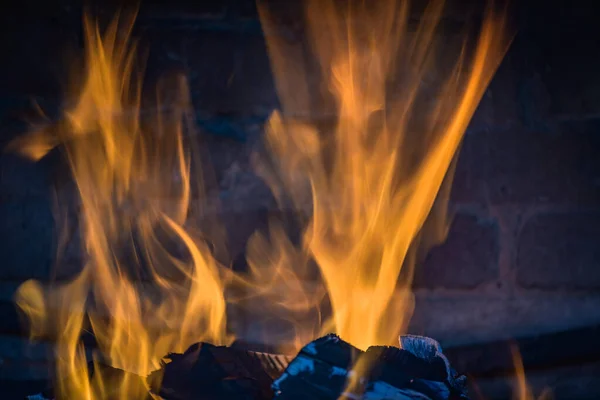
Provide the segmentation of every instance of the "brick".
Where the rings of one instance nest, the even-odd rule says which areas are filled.
[[[158,18],[171,18],[175,17],[186,18],[215,18],[223,16],[227,9],[228,1],[217,0],[197,2],[191,2],[182,0],[178,0],[166,2],[158,0],[149,0],[140,5],[139,16],[140,19],[149,18],[147,19]]]
[[[486,196],[486,185],[484,171],[482,167],[486,161],[486,154],[482,150],[486,145],[484,138],[480,134],[467,134],[464,138],[461,146],[458,151],[455,170],[452,182],[450,201],[454,203],[484,203]]]
[[[600,138],[593,129],[575,134],[566,130],[554,134],[530,132],[519,130],[510,130],[501,132],[486,132],[477,141],[478,151],[484,154],[482,165],[472,165],[472,168],[482,168],[484,173],[487,197],[492,204],[520,203],[543,204],[596,204],[600,197],[600,160],[597,155],[600,144]]]
[[[190,63],[195,66],[191,80],[192,90],[196,107],[202,110],[225,112],[255,113],[262,114],[270,112],[278,103],[271,74],[270,65],[263,38],[258,36],[243,36],[239,34],[226,35],[217,33],[218,38],[209,35],[190,42],[186,50],[191,59]]]
[[[7,379],[3,381],[3,395],[7,398],[18,399],[27,398],[27,396],[31,396],[32,393],[40,393],[47,388],[48,384],[47,379],[34,380],[36,379],[31,378],[26,380],[9,380]]]
[[[50,373],[54,364],[45,359],[32,358],[32,354],[42,351],[46,354],[51,354],[51,347],[46,344],[45,349],[40,345],[35,346],[27,344],[27,338],[18,339],[4,336],[0,336],[0,348],[11,346],[13,354],[9,356],[0,355],[0,379],[3,383],[3,389],[5,382],[11,381],[15,382],[38,381],[47,381],[50,377]],[[2,397],[11,398],[16,398],[18,397],[7,396],[4,392]],[[28,395],[35,393],[30,391]]]
[[[549,392],[552,398],[559,399],[592,399],[600,397],[600,386],[596,377],[600,374],[600,363],[596,362],[570,364],[560,367],[526,370],[526,377],[528,388],[531,392],[532,398],[545,398]],[[515,383],[518,378],[511,374],[502,376],[490,377],[469,380],[472,392],[483,398],[490,400],[499,400],[515,397]]]
[[[566,331],[587,326],[596,326],[600,320],[600,296],[596,293],[570,293],[551,291],[540,293],[527,293],[526,291],[510,292],[489,287],[483,290],[445,291],[435,291],[417,290],[415,294],[415,308],[408,332],[422,334],[436,338],[446,347],[465,344],[487,342],[500,339],[526,337],[547,333]]]
[[[42,198],[25,198],[16,200],[6,200],[0,204],[0,217],[4,222],[0,227],[0,258],[4,261],[0,271],[0,280],[24,280],[32,278],[46,280],[53,276],[62,279],[70,277],[81,268],[81,237],[75,221],[73,221],[70,239],[65,250],[61,255],[61,264],[55,270],[57,229],[52,213],[52,205]],[[219,236],[213,238],[212,234],[225,233],[227,255],[233,259],[243,259],[248,238],[257,230],[267,233],[270,215],[282,219],[289,228],[292,238],[298,239],[299,227],[292,224],[292,218],[284,212],[271,212],[265,208],[257,206],[256,208],[249,207],[243,210],[227,209],[217,216],[217,231],[208,218],[199,221],[191,220],[192,228],[199,228],[213,240],[219,243]],[[239,198],[234,202],[241,203]]]
[[[600,213],[544,213],[533,216],[525,223],[518,237],[518,252],[516,262],[516,273],[518,283],[524,287],[534,287],[548,289],[564,288],[569,289],[600,289],[600,247],[597,242],[600,235]]]
[[[422,264],[415,267],[414,288],[433,288],[437,287],[446,288],[472,288],[484,283],[496,279],[498,274],[499,236],[497,224],[492,220],[482,219],[466,214],[458,214],[454,219],[450,228],[448,236],[445,242],[431,250]]]
[[[0,259],[2,259],[2,267],[0,271],[0,279],[23,279],[48,277],[51,263],[54,257],[53,245],[54,223],[49,202],[42,199],[23,199],[0,202],[0,218],[3,222],[0,226]]]
[[[47,360],[50,355],[51,347],[49,343],[30,343],[27,337],[22,337],[6,335],[0,335],[0,357],[4,359],[11,359],[16,360],[20,358],[33,361],[40,361]]]
[[[497,278],[498,234],[496,225],[493,221],[479,220],[475,217],[467,215],[458,215],[452,224],[447,241],[440,246],[432,250],[422,265],[417,265],[415,275],[414,286],[418,288],[424,287],[469,288]],[[271,212],[265,209],[233,213],[225,213],[220,216],[227,232],[229,255],[243,263],[243,257],[248,239],[257,230],[264,233],[268,232],[268,221],[271,216],[283,221],[287,231],[293,242],[298,242],[300,238],[300,228],[295,222],[290,213],[282,212]]]
[[[5,335],[26,335],[28,330],[27,321],[23,318],[24,316],[18,309],[12,298],[9,302],[4,300],[0,301],[0,315],[2,318],[2,323],[0,326],[0,334]],[[16,289],[15,287],[10,293],[11,297],[15,295]],[[3,347],[0,340],[0,351],[2,351]],[[6,357],[2,353],[1,357]]]
[[[32,196],[49,197],[51,182],[48,169],[48,163],[46,160],[36,163],[15,155],[5,153],[0,156],[0,192],[5,196]]]
[[[476,14],[480,14],[483,9],[482,4],[468,3],[456,1],[448,1],[443,12],[443,19],[448,19],[461,22],[468,20]],[[303,11],[305,0],[265,0],[260,3],[268,5],[268,7],[279,15],[287,15],[292,16],[298,19]],[[253,16],[257,16],[256,6],[256,2],[251,0],[233,0],[232,3],[239,9],[244,11],[244,15]],[[412,2],[410,10],[410,18],[417,19],[421,17],[428,4],[427,2]],[[337,5],[342,9],[346,8],[350,5],[362,5],[362,1],[348,0],[334,0],[333,3]]]
[[[269,226],[269,220],[273,219],[282,223],[291,240],[297,244],[300,240],[300,227],[294,217],[293,213],[282,211],[271,211],[264,209],[248,210],[241,212],[222,213],[219,217],[223,224],[227,232],[228,250],[231,257],[240,261],[244,256],[248,240],[253,233],[257,231],[268,236]]]
[[[33,5],[27,13],[23,10],[14,14],[9,12],[11,18],[2,18],[2,34],[0,40],[0,53],[8,55],[0,67],[0,87],[2,87],[2,95],[60,97],[62,80],[66,78],[65,57],[67,48],[72,49],[77,48],[77,40],[76,31],[58,18],[55,11],[45,15],[31,14],[31,9],[37,8]]]
[[[518,94],[519,72],[516,67],[515,62],[516,57],[513,50],[509,49],[493,77],[477,108],[467,130],[476,132],[501,129],[513,126],[519,124],[521,120],[520,110],[518,106],[517,98]]]
[[[257,19],[258,17],[257,2],[252,0],[239,0],[233,2],[234,12],[238,15],[243,18],[250,18]]]
[[[4,382],[11,381],[15,383],[19,381],[41,381],[50,378],[49,373],[52,367],[52,364],[45,362],[35,362],[19,360],[6,360],[0,369],[0,381],[2,381],[4,386]],[[7,397],[8,398],[24,398],[22,397]],[[32,394],[30,391],[28,395]]]
[[[546,117],[567,116],[575,117],[600,112],[600,95],[596,89],[600,81],[596,72],[600,66],[600,59],[589,49],[597,47],[596,24],[595,14],[593,8],[567,2],[549,7],[543,2],[528,2],[527,6],[522,8],[523,13],[518,36],[513,44],[518,49],[523,74],[522,85],[523,105],[533,106],[530,111],[529,119],[539,123]],[[534,106],[540,103],[544,104],[542,108]]]
[[[201,151],[200,157],[203,165],[202,172],[204,179],[204,185],[209,198],[218,197],[221,206],[221,210],[229,212],[248,210],[255,210],[261,208],[274,208],[275,204],[271,191],[263,180],[257,175],[251,162],[252,154],[255,150],[256,139],[258,128],[253,132],[246,129],[240,129],[240,135],[246,135],[243,141],[229,137],[226,133],[214,133],[215,126],[211,124],[206,124],[204,130],[211,133],[201,136],[199,147]],[[201,201],[202,197],[193,189],[192,194],[196,200]],[[196,176],[192,175],[191,179],[194,183]]]
[[[147,41],[152,47],[150,69],[164,72],[164,65],[177,65],[189,72],[191,87],[195,105],[200,112],[235,113],[268,112],[278,105],[264,40],[260,29],[244,32],[242,28],[225,27],[199,21],[194,27],[183,31],[171,31],[167,23],[144,33]],[[310,98],[310,107],[313,113],[327,114],[333,112],[330,95],[322,81],[320,68],[310,56],[309,44],[300,22],[299,3],[290,4],[283,2],[274,6],[278,31],[290,47],[288,55],[296,69],[306,69],[306,82],[303,86],[308,87],[307,94]],[[448,77],[460,51],[462,36],[453,33],[437,35],[435,44],[439,59],[427,77],[427,86],[423,90],[424,97],[430,97],[429,88],[440,88],[440,78]],[[503,97],[498,95],[486,115],[492,113],[496,119],[507,120],[503,114],[492,112]],[[389,89],[390,94],[405,92],[404,81]],[[305,112],[303,103],[289,112]],[[242,4],[238,10],[243,15],[251,15]],[[290,74],[287,79],[298,83],[298,76]],[[511,98],[501,103],[509,106],[515,103]],[[499,83],[498,88],[506,89],[509,85]],[[253,26],[241,20],[239,26]],[[171,25],[175,26],[179,23],[174,20]]]
[[[171,70],[182,70],[188,75],[191,93],[196,110],[199,114],[209,113],[265,114],[275,107],[277,102],[264,40],[260,34],[246,34],[242,32],[220,31],[206,31],[186,32],[155,29],[144,33],[144,43],[151,46],[148,62],[148,75],[153,79]]]
[[[485,166],[488,158],[489,136],[493,135],[504,136],[506,131],[513,129],[520,124],[520,116],[516,101],[518,72],[514,60],[515,56],[509,51],[497,71],[482,98],[471,120],[465,133],[458,157],[452,188],[451,201],[457,203],[483,203],[487,202]]]
[[[218,135],[208,134],[200,138],[199,143],[199,147],[203,152],[200,156],[206,156],[209,166],[214,173],[217,182],[222,182],[228,179],[230,174],[229,170],[233,164],[237,163],[241,171],[252,172],[252,167],[250,161],[252,151],[252,147],[247,143],[227,137],[219,137]],[[221,184],[227,186],[226,182]]]

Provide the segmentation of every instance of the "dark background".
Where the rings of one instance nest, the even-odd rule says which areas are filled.
[[[450,346],[562,331],[600,323],[600,160],[600,26],[593,2],[513,2],[510,13],[517,35],[468,128],[459,159],[450,205],[457,211],[447,242],[432,251],[426,261],[417,267],[414,283],[418,303],[410,330],[431,336]],[[216,183],[211,192],[223,202],[222,217],[229,230],[230,249],[242,254],[246,238],[254,229],[266,226],[266,216],[275,207],[267,188],[253,174],[247,159],[270,112],[278,106],[262,33],[253,2],[232,0],[222,2],[142,1],[136,31],[148,53],[147,81],[152,82],[162,71],[179,70],[188,74],[202,138],[208,147],[215,167]],[[47,374],[46,346],[26,346],[11,300],[14,289],[26,278],[48,279],[53,259],[55,225],[51,213],[51,190],[70,187],[58,157],[50,157],[34,165],[4,152],[0,156],[0,379],[15,387],[27,387],[28,382],[43,380]],[[33,98],[54,118],[59,112],[71,54],[81,51],[81,3],[71,0],[42,2],[9,2],[0,18],[0,144],[4,145],[27,128],[25,122],[34,116]],[[588,385],[600,371],[596,364],[569,366],[538,384],[553,386],[559,398],[593,398]],[[443,35],[454,36],[453,29],[477,17],[482,5],[476,2],[449,2]],[[299,1],[274,2],[280,14],[281,33],[291,40],[302,40],[298,29]],[[111,17],[117,3],[90,6],[99,16]],[[74,249],[70,262],[76,266],[78,258]],[[507,389],[505,385],[491,394]]]

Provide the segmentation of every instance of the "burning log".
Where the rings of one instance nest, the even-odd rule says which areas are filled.
[[[363,352],[335,335],[331,334],[305,345],[295,357],[248,351],[242,349],[201,343],[193,344],[184,354],[170,354],[163,359],[163,368],[150,374],[145,383],[142,377],[100,364],[90,364],[88,369],[91,375],[101,373],[104,382],[122,382],[124,374],[131,375],[126,379],[139,381],[140,393],[149,387],[148,399],[157,397],[166,400],[247,400],[270,399],[291,400],[351,398],[369,400],[407,400],[411,399],[432,400],[467,399],[466,378],[458,375],[452,368],[435,340],[418,336],[401,336],[400,341],[401,348],[382,346],[373,346]],[[50,389],[28,399],[43,400],[53,400],[58,395]]]
[[[404,336],[400,338],[402,349],[392,347],[374,346],[363,352],[345,342],[335,335],[328,335],[309,344],[303,348],[281,376],[274,382],[275,398],[283,400],[352,398],[401,400],[408,399],[467,399],[466,378],[455,373],[442,353],[438,342],[428,338],[415,336]],[[367,368],[358,370],[354,368],[361,361]],[[359,384],[350,388],[348,383],[351,379]]]
[[[332,334],[313,341],[304,347],[293,360],[286,356],[259,353],[201,343],[193,345],[183,354],[170,354],[163,368],[150,376],[150,381],[161,383],[151,388],[152,392],[166,400],[219,399],[269,399],[296,400],[317,399],[322,400],[343,398],[380,399],[429,399],[433,400],[466,399],[466,378],[457,376],[442,353],[439,344],[432,339],[414,336],[401,336],[401,348],[375,346],[363,352]],[[355,367],[358,359],[369,367],[359,372]],[[353,379],[360,384],[349,391],[348,382]],[[162,381],[155,378],[162,375]]]
[[[205,343],[198,343],[193,345],[183,354],[170,354],[165,359],[165,363],[162,369],[150,375],[149,380],[152,392],[166,400],[221,400],[232,399],[239,400],[270,399],[275,395],[271,387],[275,378],[279,377],[290,361],[291,357],[254,352],[222,346],[215,346]]]

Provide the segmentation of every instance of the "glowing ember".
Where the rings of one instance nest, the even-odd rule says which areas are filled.
[[[37,160],[59,144],[64,146],[81,201],[79,218],[86,260],[81,273],[68,284],[46,288],[30,280],[17,293],[17,303],[30,316],[33,338],[50,335],[57,339],[56,373],[58,397],[84,399],[143,398],[148,390],[124,376],[116,382],[97,374],[90,381],[80,336],[91,329],[99,344],[99,356],[111,366],[144,376],[158,367],[160,358],[169,352],[182,352],[195,341],[226,345],[233,339],[226,334],[226,303],[241,300],[224,296],[226,287],[261,300],[263,314],[285,312],[293,321],[319,308],[325,295],[331,304],[332,316],[323,322],[317,318],[307,325],[295,324],[296,335],[287,346],[297,349],[321,333],[334,332],[363,351],[371,345],[395,345],[412,315],[413,302],[410,286],[417,241],[430,244],[443,239],[445,228],[445,199],[452,174],[451,164],[473,113],[507,47],[503,16],[487,13],[476,44],[457,49],[455,61],[441,78],[436,53],[444,49],[433,39],[443,8],[442,2],[431,3],[417,32],[408,33],[409,7],[407,2],[366,2],[340,10],[334,1],[309,0],[306,14],[309,37],[334,101],[337,120],[329,136],[312,125],[293,120],[293,114],[310,110],[306,77],[298,65],[290,65],[289,48],[279,37],[269,34],[273,26],[268,8],[259,8],[283,110],[272,115],[265,136],[275,169],[259,163],[259,170],[279,199],[290,197],[300,209],[304,198],[312,199],[312,215],[299,249],[293,246],[280,227],[273,225],[269,239],[256,235],[249,242],[248,253],[249,274],[237,275],[214,260],[208,245],[189,229],[188,207],[192,183],[191,166],[197,155],[191,141],[186,141],[190,107],[185,80],[181,79],[158,93],[158,103],[169,92],[169,115],[157,117],[148,130],[139,118],[141,82],[133,76],[134,47],[127,40],[134,20],[116,21],[102,34],[90,18],[85,19],[87,58],[84,86],[76,89],[77,103],[67,111],[62,128],[32,133],[12,145],[22,153]],[[323,282],[308,289],[309,260],[317,266]],[[142,270],[150,277],[146,290],[134,283]],[[422,83],[436,75],[433,86]],[[184,251],[173,252],[173,244]]]

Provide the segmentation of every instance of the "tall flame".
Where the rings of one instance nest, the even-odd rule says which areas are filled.
[[[67,283],[46,289],[34,281],[25,282],[17,293],[17,303],[30,317],[33,337],[52,336],[57,340],[56,372],[58,379],[58,397],[83,399],[142,398],[147,391],[127,375],[108,385],[101,373],[95,373],[95,381],[89,381],[81,339],[82,333],[90,328],[96,340],[102,361],[116,368],[142,376],[159,367],[159,360],[169,352],[183,351],[191,344],[203,340],[218,344],[226,343],[230,340],[225,331],[225,303],[220,266],[211,255],[207,244],[186,227],[191,190],[190,178],[194,144],[184,136],[190,127],[185,124],[190,108],[185,79],[174,79],[168,93],[160,86],[157,92],[157,101],[175,92],[176,101],[169,104],[170,111],[146,126],[140,118],[141,84],[133,73],[135,46],[130,45],[129,38],[134,19],[131,15],[114,21],[104,32],[87,16],[84,21],[87,57],[84,85],[77,94],[77,103],[66,113],[64,123],[57,128],[43,130],[21,138],[12,145],[33,159],[38,159],[61,143],[67,156],[80,199],[79,218],[85,264],[77,277]]]
[[[120,375],[116,381],[97,371],[90,381],[81,339],[83,331],[91,330],[98,343],[100,361],[145,377],[166,353],[185,350],[192,342],[203,341],[226,345],[231,339],[225,327],[226,302],[239,301],[239,293],[260,299],[265,314],[283,312],[294,322],[296,333],[288,345],[297,348],[321,333],[334,331],[362,350],[374,344],[397,344],[398,334],[405,330],[412,313],[412,269],[420,238],[428,244],[440,240],[445,232],[430,215],[445,217],[445,202],[452,176],[452,162],[473,113],[508,45],[503,16],[488,11],[474,45],[466,40],[451,64],[437,55],[454,49],[436,40],[436,31],[443,9],[443,1],[431,2],[416,32],[410,32],[408,1],[351,2],[342,10],[334,0],[307,1],[306,26],[320,70],[313,73],[326,79],[336,121],[332,130],[321,132],[316,125],[299,120],[322,106],[310,98],[309,76],[302,64],[291,62],[301,51],[274,33],[276,25],[268,7],[259,7],[282,109],[271,116],[265,134],[271,162],[256,164],[282,205],[288,196],[299,210],[309,198],[312,210],[300,247],[294,245],[281,226],[273,225],[268,239],[256,233],[248,243],[248,274],[235,274],[217,262],[204,239],[190,227],[189,205],[193,182],[202,186],[201,176],[191,174],[197,155],[193,140],[188,140],[190,103],[184,78],[177,78],[158,88],[158,104],[169,95],[169,111],[147,124],[140,118],[141,82],[133,73],[135,47],[128,44],[133,18],[113,22],[102,35],[96,23],[85,17],[86,67],[84,83],[61,125],[29,134],[12,145],[23,154],[38,160],[59,144],[67,155],[80,199],[79,220],[85,258],[84,270],[68,283],[46,288],[34,281],[26,282],[17,293],[17,303],[28,314],[33,337],[52,336],[57,340],[58,398],[141,398],[146,391],[128,374]],[[323,323],[320,308],[326,297],[333,312]]]
[[[449,169],[470,120],[509,43],[505,34],[505,19],[490,9],[484,19],[474,48],[466,40],[457,50],[453,64],[435,57],[448,49],[436,39],[436,31],[443,9],[443,1],[433,1],[428,7],[416,32],[410,32],[408,1],[344,2],[344,9],[335,1],[312,0],[307,2],[306,25],[314,54],[321,67],[320,71],[334,100],[336,120],[332,132],[320,132],[316,125],[299,121],[297,115],[311,113],[309,93],[305,86],[310,78],[303,62],[291,63],[298,51],[297,44],[285,42],[277,32],[277,25],[268,7],[259,8],[276,82],[283,109],[271,116],[266,134],[266,140],[276,168],[261,167],[262,173],[282,202],[289,195],[299,209],[309,190],[312,201],[312,217],[303,237],[303,248],[318,264],[333,310],[331,320],[323,325],[324,330],[334,330],[345,340],[362,349],[378,344],[397,344],[398,334],[405,330],[413,310],[413,300],[410,289],[413,257],[409,257],[420,235],[435,228],[432,222],[423,228],[445,179],[450,182],[452,173]],[[278,254],[286,250],[280,247],[273,250]],[[401,275],[403,265],[410,267]]]

